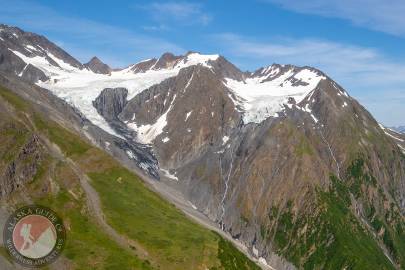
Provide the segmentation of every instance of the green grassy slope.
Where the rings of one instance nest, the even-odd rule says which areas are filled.
[[[37,173],[27,187],[28,192],[35,202],[51,207],[64,219],[67,230],[67,245],[63,253],[72,269],[259,269],[255,264],[219,235],[202,227],[189,219],[180,211],[147,188],[139,177],[126,169],[104,152],[92,146],[74,134],[34,110],[31,105],[4,88],[0,88],[0,102],[6,101],[14,107],[17,112],[14,122],[22,123],[29,132],[37,132],[59,146],[63,153],[78,164],[83,172],[91,178],[93,185],[100,197],[106,220],[114,229],[134,243],[132,247],[135,253],[138,253],[137,246],[147,252],[135,257],[132,252],[121,247],[105,233],[89,214],[85,201],[85,195],[74,172],[67,162],[57,160],[47,153],[43,159]],[[9,203],[19,204],[21,198],[17,192],[10,198]]]
[[[284,256],[301,269],[394,269],[398,267],[405,270],[404,263],[405,223],[399,212],[398,208],[393,205],[381,212],[372,206],[378,202],[371,202],[367,194],[372,193],[371,189],[378,189],[375,179],[365,172],[362,159],[357,159],[349,166],[344,180],[331,176],[332,185],[329,191],[318,190],[313,196],[313,202],[308,208],[308,212],[296,217],[290,203],[283,209],[273,208],[269,215],[269,220],[274,224],[270,230],[264,231],[263,236],[274,242],[277,253]],[[351,200],[356,197],[366,208],[365,223],[361,223],[351,210]],[[393,264],[384,254],[382,247],[386,248],[396,262]],[[380,189],[381,205],[386,205],[387,200]]]

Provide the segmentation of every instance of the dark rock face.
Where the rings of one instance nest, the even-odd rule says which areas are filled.
[[[4,46],[0,42],[0,67],[2,71],[16,75],[18,71],[19,72],[22,71],[25,66],[25,64],[21,59],[16,56]]]
[[[145,72],[151,68],[153,67],[153,66],[157,61],[158,60],[154,58],[152,59],[146,60],[133,65],[134,66],[131,66],[130,70],[135,73],[141,72]]]
[[[136,115],[136,125],[146,125],[155,123],[159,117],[166,113],[167,124],[162,133],[154,140],[157,155],[161,157],[160,161],[166,166],[175,168],[187,162],[194,157],[200,155],[203,150],[215,141],[222,140],[222,136],[232,127],[236,126],[240,122],[240,117],[227,93],[227,89],[221,82],[221,78],[206,68],[199,66],[194,66],[181,70],[176,78],[170,78],[144,91],[128,102],[120,116],[121,121],[134,122],[133,116]],[[170,141],[163,142],[166,136]]]
[[[39,80],[43,81],[47,80],[47,76],[40,70],[32,65],[28,65],[5,46],[0,39],[0,71],[10,74],[19,75],[25,80],[31,82],[35,82]]]
[[[32,181],[37,172],[42,160],[43,153],[41,144],[39,139],[35,134],[31,134],[21,147],[16,149],[17,152],[11,153],[2,153],[2,156],[10,157],[11,160],[6,159],[8,163],[3,169],[0,176],[0,199],[6,197],[14,191],[22,187],[26,184]],[[20,141],[25,135],[25,130],[21,127],[7,124],[1,128],[5,128],[8,130],[12,129],[15,135],[16,136],[10,139]]]
[[[21,73],[21,78],[26,81],[28,82],[45,81],[49,78],[42,72],[42,71],[30,64],[28,64],[23,70]]]
[[[97,109],[98,113],[108,120],[116,119],[123,109],[127,102],[126,98],[128,93],[128,90],[124,88],[105,88],[100,94],[93,102],[93,106]]]
[[[235,66],[223,57],[221,56],[215,61],[211,61],[211,63],[210,63],[217,74],[222,78],[229,78],[234,79],[240,81],[244,80],[247,76],[242,72]]]
[[[169,68],[173,68],[183,57],[184,56],[176,56],[171,53],[165,53],[160,57],[158,59],[154,58],[140,62],[136,64],[135,64],[131,67],[131,71],[135,73],[141,72],[145,72],[148,70],[156,70]]]
[[[8,196],[15,191],[21,189],[28,183],[32,182],[36,174],[37,174],[46,154],[41,140],[38,134],[29,129],[22,116],[11,109],[10,105],[0,95],[0,200]],[[5,90],[0,86],[0,92]],[[2,84],[0,79],[0,85]]]
[[[221,82],[224,75],[240,80],[254,75],[240,72],[224,61],[214,62],[212,70],[199,66],[182,69],[177,77],[169,79],[142,92],[128,102],[119,117],[123,121],[130,122],[134,120],[140,125],[152,125],[165,113],[167,123],[160,135],[155,138],[153,146],[161,165],[175,172],[180,181],[178,188],[201,211],[219,224],[221,228],[248,245],[256,248],[260,255],[273,262],[273,250],[291,259],[276,240],[266,234],[279,230],[279,219],[268,214],[277,209],[281,213],[292,210],[297,219],[295,226],[311,226],[299,223],[299,218],[319,214],[321,210],[315,190],[319,188],[325,192],[334,187],[330,174],[350,183],[348,172],[357,156],[364,156],[364,169],[377,179],[380,190],[387,190],[382,197],[396,205],[393,210],[387,210],[374,200],[378,197],[376,189],[365,184],[362,188],[367,191],[347,208],[374,207],[382,219],[386,215],[401,215],[405,208],[405,175],[403,170],[405,163],[397,143],[387,138],[371,115],[339,86],[329,78],[321,81],[311,95],[298,104],[293,97],[278,118],[271,117],[259,124],[244,125],[241,121],[241,116],[229,96],[230,92]],[[295,74],[304,68],[274,65],[256,72],[274,79],[289,71]],[[362,225],[367,215],[359,210],[353,213]],[[301,85],[305,82],[294,79],[292,74],[291,85]],[[291,249],[295,249],[294,234],[290,235]],[[286,269],[293,266],[283,262],[281,267]],[[304,108],[308,108],[317,120],[308,113],[304,113]],[[328,224],[319,221],[320,225],[332,230]]]
[[[134,131],[128,128],[118,117],[123,110],[127,103],[127,97],[128,91],[124,88],[105,88],[93,102],[93,106],[97,109],[98,113],[103,116],[112,128],[119,134],[127,140],[118,140],[114,141],[114,146],[125,152],[125,159],[130,158],[132,162],[134,162],[141,168],[151,176],[156,179],[159,179],[158,168],[158,162],[154,155],[153,155],[151,147],[134,141],[133,138],[137,135]],[[111,143],[107,148],[112,148]],[[122,153],[119,158],[123,158]]]
[[[137,96],[130,100],[122,111],[120,118],[123,121],[127,121],[132,120],[134,114],[136,114],[138,124],[149,124],[155,122],[157,118],[161,116],[169,107],[175,93],[168,93],[167,91],[170,87],[175,85],[176,78],[170,78],[165,80],[161,83],[157,85],[153,86],[147,90],[141,92]]]
[[[108,65],[104,63],[96,57],[94,57],[87,63],[83,65],[92,71],[99,74],[109,74],[111,73],[111,69]]]
[[[173,67],[182,57],[183,56],[176,56],[171,53],[164,53],[156,62],[154,65],[153,69],[157,69],[156,70],[160,69],[164,69]]]

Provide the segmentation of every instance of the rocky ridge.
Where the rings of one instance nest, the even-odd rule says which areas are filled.
[[[108,65],[104,63],[99,59],[97,57],[93,57],[88,63],[84,64],[84,66],[95,73],[102,74],[110,74],[112,70]]]

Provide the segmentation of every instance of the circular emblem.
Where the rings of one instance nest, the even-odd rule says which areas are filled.
[[[7,221],[4,228],[3,235],[4,246],[15,261],[20,264],[27,267],[40,267],[53,262],[60,254],[65,244],[65,229],[62,221],[52,209],[37,205],[32,205],[20,208],[11,215]]]

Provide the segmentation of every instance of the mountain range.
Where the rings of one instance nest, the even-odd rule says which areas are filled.
[[[171,263],[166,269],[253,269],[252,260],[265,269],[405,269],[405,136],[379,124],[368,111],[328,75],[312,67],[274,64],[250,72],[241,70],[222,56],[191,52],[178,56],[166,52],[158,58],[148,59],[121,69],[113,69],[95,57],[84,65],[44,37],[15,27],[0,25],[0,68],[2,91],[2,111],[7,112],[1,131],[4,136],[14,134],[14,141],[22,140],[12,148],[2,143],[1,198],[11,207],[22,200],[45,200],[43,195],[68,196],[72,202],[78,194],[87,193],[80,180],[67,180],[74,174],[89,177],[93,187],[100,196],[109,226],[132,239],[139,258],[144,258],[152,269]],[[214,237],[203,231],[199,236],[205,239],[212,237],[220,244],[217,261],[210,260],[211,249],[193,243],[194,252],[206,254],[201,261],[190,263],[194,258],[178,258],[176,254],[162,255],[168,240],[158,233],[149,238],[142,235],[142,230],[135,233],[118,222],[123,216],[118,214],[137,196],[138,185],[148,187],[139,192],[148,194],[150,188],[195,220],[217,231]],[[43,181],[48,189],[37,190],[40,164],[54,164],[47,160],[59,155],[52,144],[58,145],[66,157],[61,159],[70,166],[65,172],[55,164]],[[105,163],[110,163],[127,168],[122,175],[134,174],[143,179],[129,183],[127,188],[119,187],[120,181],[130,181]],[[67,177],[61,191],[53,190],[51,172],[61,170]],[[225,260],[232,246],[221,237],[227,238],[247,256],[232,250],[234,265]],[[151,226],[160,221],[144,215],[134,225]],[[74,266],[77,258],[69,256],[69,248],[66,253],[67,265]],[[149,198],[157,195],[142,196],[136,203],[149,204]],[[68,128],[69,136],[61,135],[60,127]],[[24,101],[36,108],[28,113]],[[16,136],[27,129],[23,140]],[[36,117],[39,112],[45,115],[44,119]],[[172,209],[175,221],[179,213]],[[167,208],[163,201],[155,204]],[[133,220],[122,220],[129,226]],[[174,222],[166,216],[167,222]]]
[[[390,128],[396,131],[401,133],[405,133],[405,126],[399,126],[395,127]]]

